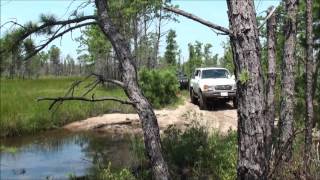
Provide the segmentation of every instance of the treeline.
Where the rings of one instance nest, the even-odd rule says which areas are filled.
[[[18,47],[15,52],[12,52],[8,54],[1,56],[1,64],[0,69],[1,77],[10,78],[32,79],[37,78],[41,76],[81,76],[86,74],[92,70],[92,65],[85,62],[82,56],[79,56],[76,60],[69,55],[62,57],[61,51],[57,46],[53,45],[48,51],[42,51],[39,53],[28,59],[23,59],[23,54],[25,50],[25,46]],[[33,44],[32,40],[28,41]]]
[[[77,50],[78,54],[76,58],[68,54],[64,58],[59,47],[52,45],[48,51],[43,50],[39,51],[35,44],[34,40],[30,38],[21,44],[14,44],[19,35],[21,30],[17,29],[6,32],[4,36],[0,39],[2,49],[1,54],[1,61],[0,72],[2,77],[15,78],[37,78],[41,76],[79,76],[94,72],[102,75],[107,78],[120,79],[119,70],[119,61],[110,41],[106,38],[97,25],[90,25],[80,32],[83,34],[75,40],[80,44]],[[201,42],[197,41],[188,44],[188,56],[186,60],[182,58],[181,50],[176,41],[177,33],[171,29],[162,33],[161,25],[175,19],[169,14],[164,14],[158,9],[154,9],[153,14],[147,17],[146,12],[127,18],[132,18],[131,23],[125,23],[120,26],[130,41],[130,46],[132,53],[136,58],[135,65],[138,71],[144,68],[149,69],[164,69],[168,67],[173,67],[179,73],[187,74],[189,77],[195,68],[203,66],[217,66],[226,67],[233,72],[232,57],[225,58],[231,53],[230,45],[225,44],[225,55],[219,59],[217,54],[213,54],[211,49],[213,45],[209,43],[205,44]],[[165,39],[166,44],[165,53],[161,56],[159,53],[159,47],[161,39]],[[54,19],[54,16],[48,16],[47,19]],[[149,23],[153,23],[153,28]]]

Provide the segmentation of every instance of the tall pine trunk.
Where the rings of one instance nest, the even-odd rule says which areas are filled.
[[[305,154],[304,162],[304,166],[306,173],[307,177],[309,174],[309,168],[310,160],[312,145],[312,131],[314,114],[313,107],[313,88],[314,68],[313,47],[313,28],[312,24],[313,22],[312,11],[312,7],[313,1],[311,0],[306,0],[306,38],[307,42],[306,57],[307,62],[306,63],[306,92],[305,90],[306,96],[306,108],[305,129],[305,143],[304,156]]]
[[[275,95],[276,73],[276,21],[276,15],[274,12],[269,18],[267,21],[267,35],[268,57],[268,72],[267,77],[266,98],[266,121],[268,122],[267,126],[266,139],[266,146],[271,147],[272,147],[272,137],[274,125],[275,115],[276,110],[275,109]],[[266,151],[267,151],[266,155],[269,161],[271,157],[271,152],[272,148],[267,148]],[[272,9],[269,9],[268,12],[272,14]]]
[[[284,27],[284,34],[285,40],[284,45],[282,66],[281,87],[281,102],[280,109],[279,132],[279,137],[278,146],[276,152],[276,159],[282,162],[287,162],[291,159],[292,153],[292,147],[294,127],[294,119],[293,115],[294,105],[294,95],[295,81],[294,77],[295,63],[295,56],[296,32],[297,32],[296,21],[297,10],[298,0],[286,0],[285,5],[286,15]]]
[[[237,80],[238,116],[238,158],[237,175],[238,179],[246,179],[250,180],[255,179],[267,179],[267,158],[265,152],[266,145],[265,140],[265,129],[267,125],[265,118],[264,110],[265,104],[264,100],[265,98],[260,60],[261,60],[261,46],[259,40],[259,35],[257,25],[254,3],[252,0],[227,0],[228,8],[228,14],[230,26],[232,33],[230,36],[234,58]]]
[[[144,96],[141,91],[138,85],[137,78],[137,74],[136,69],[134,65],[134,58],[131,53],[128,42],[112,23],[108,13],[108,6],[106,0],[94,0],[97,8],[98,20],[99,25],[103,32],[109,39],[114,49],[119,60],[122,80],[125,85],[124,90],[127,95],[131,101],[135,102],[135,108],[139,116],[142,123],[142,127],[143,131],[146,152],[150,160],[151,165],[154,179],[159,179],[163,180],[170,179],[170,177],[167,165],[162,155],[159,128],[156,117],[151,105]]]
[[[266,97],[266,115],[267,113],[266,119],[267,123],[265,124],[267,125],[266,130],[266,140],[265,138],[266,144],[266,154],[268,161],[268,170],[270,166],[269,162],[271,158],[271,152],[273,143],[272,142],[273,131],[274,127],[275,115],[275,94],[276,72],[276,32],[275,34],[276,26],[276,16],[274,12],[269,18],[267,21],[267,36],[268,58],[268,71],[267,76]],[[269,8],[268,13],[272,13],[272,8]]]

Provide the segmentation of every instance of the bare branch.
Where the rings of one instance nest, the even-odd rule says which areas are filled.
[[[135,103],[131,101],[119,99],[114,97],[104,97],[94,98],[94,96],[90,97],[92,98],[80,97],[69,96],[65,97],[46,97],[38,98],[37,101],[53,101],[49,108],[50,111],[54,105],[59,102],[70,101],[84,101],[91,102],[108,101],[113,101],[118,102],[122,104],[134,105]]]
[[[13,27],[15,25],[20,26],[20,27],[25,29],[26,28],[22,25],[16,22],[16,21],[11,20],[9,21],[8,21],[1,25],[0,28],[2,28],[6,25],[9,24],[13,24]],[[10,29],[11,29],[11,28],[10,27]]]
[[[82,80],[78,80],[72,83],[70,87],[66,93],[63,97],[45,97],[39,98],[36,100],[41,101],[45,100],[52,101],[53,101],[49,107],[49,111],[50,110],[58,103],[57,108],[65,101],[77,100],[82,101],[96,102],[99,101],[106,101],[110,100],[111,101],[115,101],[119,102],[123,104],[127,104],[134,105],[135,103],[131,101],[124,100],[118,99],[114,97],[104,97],[94,98],[94,94],[92,94],[91,98],[84,97],[87,95],[95,89],[97,85],[107,82],[113,83],[123,88],[124,86],[123,82],[115,80],[110,79],[106,79],[101,75],[93,73],[91,73]],[[74,96],[74,92],[77,87],[82,83],[87,80],[92,76],[96,76],[96,80],[86,86],[87,90],[79,97],[80,96]]]
[[[24,59],[25,60],[29,59],[30,58],[35,55],[43,49],[54,40],[58,38],[63,36],[65,33],[69,33],[68,32],[81,27],[90,25],[95,24],[97,23],[94,21],[92,22],[90,22],[79,24],[75,26],[71,27],[60,33],[52,36],[47,42],[39,46],[39,48],[34,51],[26,56]]]
[[[82,97],[84,97],[85,96],[93,90],[94,90],[97,85],[101,83],[99,80],[94,81],[93,83],[91,83],[89,87],[91,87],[84,93],[83,93]]]
[[[268,14],[264,21],[263,22],[258,28],[259,29],[261,29],[267,21],[272,15],[275,11],[277,9],[273,6],[271,6],[269,7],[267,13],[268,11]]]
[[[13,44],[18,44],[22,41],[28,37],[32,34],[40,31],[46,28],[58,25],[65,25],[75,23],[79,23],[88,20],[95,20],[96,18],[96,16],[92,15],[88,16],[84,16],[77,18],[66,20],[56,21],[45,23],[38,27],[32,29],[26,32],[17,39]],[[0,51],[0,53],[2,53],[6,51],[6,49],[4,49]],[[9,48],[10,49],[13,47]]]
[[[68,96],[70,96],[70,92],[72,97],[73,95],[74,97],[74,92],[76,87],[79,87],[80,84],[88,79],[93,75],[91,74],[87,76],[82,80],[77,80],[73,82],[73,83],[70,87],[68,91],[66,92],[65,97]],[[97,80],[95,81],[84,88],[89,88],[92,84],[96,82],[100,82],[101,81]],[[85,94],[81,96],[84,96],[93,90],[95,88],[93,88],[89,91],[88,89],[87,93],[83,93]]]
[[[111,79],[106,79],[101,75],[94,73],[92,73],[92,75],[97,77],[97,78],[101,80],[101,82],[113,83],[114,84],[121,87],[122,88],[126,87],[124,86],[126,85],[122,82],[117,80]]]
[[[70,87],[66,94],[64,95],[66,96],[70,95],[70,92],[72,97],[74,94],[74,89],[78,86],[79,86],[82,81],[78,80],[74,82],[73,83]]]
[[[71,0],[71,1],[67,7],[66,11],[65,12],[61,17],[61,18],[65,16],[68,12],[71,6],[76,0]]]
[[[182,10],[174,7],[164,6],[163,9],[167,11],[169,11],[193,20],[202,24],[213,29],[215,29],[224,33],[228,35],[230,35],[232,34],[230,30],[226,28],[215,24],[209,21],[203,19],[197,16]]]
[[[215,29],[211,28],[210,29],[217,35],[228,35],[228,34],[221,32],[217,32]]]

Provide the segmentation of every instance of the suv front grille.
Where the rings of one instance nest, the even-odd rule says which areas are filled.
[[[232,86],[230,85],[216,85],[215,88],[217,90],[231,90],[232,88]]]

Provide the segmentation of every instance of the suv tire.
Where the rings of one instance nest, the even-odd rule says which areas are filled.
[[[232,101],[233,103],[233,108],[236,109],[237,107],[237,98],[235,96]]]
[[[197,98],[195,97],[193,89],[191,87],[190,91],[190,95],[191,103],[196,104],[197,102]]]
[[[200,110],[207,110],[208,109],[206,99],[202,94],[203,93],[200,93],[199,98],[199,104]]]

